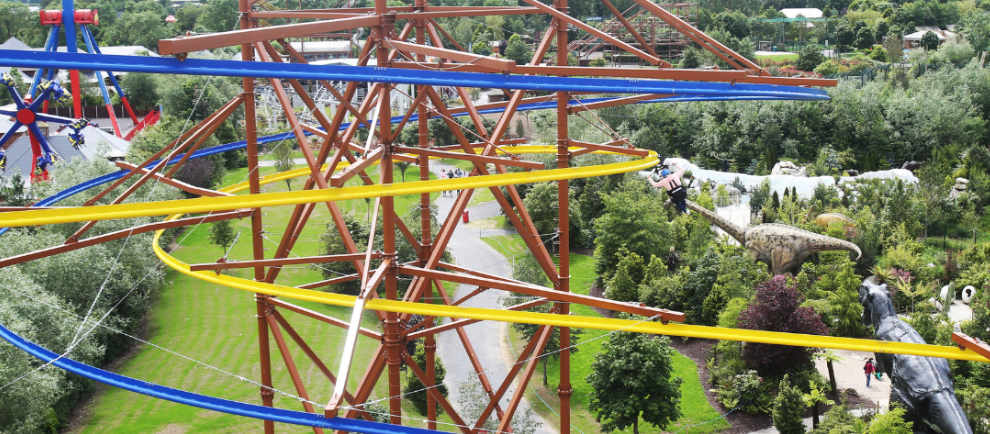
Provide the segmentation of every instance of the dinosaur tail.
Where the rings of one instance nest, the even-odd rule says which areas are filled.
[[[811,252],[815,252],[829,250],[847,250],[857,254],[856,260],[860,259],[862,255],[861,249],[854,243],[844,240],[820,234],[814,234],[810,249]]]
[[[702,215],[712,223],[720,228],[734,238],[741,244],[745,244],[745,234],[744,229],[709,210],[689,200],[686,201],[687,207]]]

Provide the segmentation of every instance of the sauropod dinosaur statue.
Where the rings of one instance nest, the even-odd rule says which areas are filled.
[[[770,265],[772,274],[781,274],[796,269],[807,257],[816,252],[828,250],[848,250],[857,254],[857,259],[861,258],[861,249],[854,243],[783,224],[767,223],[743,228],[719,216],[713,212],[691,201],[687,201],[688,208],[702,215],[756,254],[757,259]]]
[[[891,402],[899,402],[905,406],[912,420],[925,422],[938,428],[940,432],[947,434],[973,434],[972,429],[955,395],[949,364],[945,359],[912,355],[875,353],[880,369],[888,374],[892,381]],[[916,343],[926,343],[917,331],[897,316],[885,284],[877,284],[875,276],[864,279],[859,289],[859,298],[864,307],[863,324],[874,325],[874,336],[880,340]]]

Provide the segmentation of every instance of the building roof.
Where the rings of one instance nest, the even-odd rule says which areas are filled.
[[[1,44],[0,45],[0,49],[9,50],[32,50],[32,48],[15,37],[11,37]]]
[[[947,30],[943,30],[936,27],[929,27],[918,27],[916,32],[906,35],[902,38],[906,41],[920,41],[926,33],[930,31],[935,34],[939,41],[952,40],[957,39],[958,34]]]
[[[320,41],[294,41],[290,42],[291,47],[301,53],[320,53],[337,52],[350,53],[351,47],[351,40],[322,40]]]
[[[780,10],[780,13],[784,15],[788,18],[795,18],[800,16],[807,18],[819,18],[823,17],[823,11],[817,8],[786,8]]]
[[[137,45],[130,45],[128,46],[100,46],[99,49],[102,54],[117,55],[145,56],[154,57],[160,57],[157,53],[143,46]],[[58,52],[67,52],[66,47],[62,46],[58,46]],[[80,47],[79,52],[88,52],[84,47]]]

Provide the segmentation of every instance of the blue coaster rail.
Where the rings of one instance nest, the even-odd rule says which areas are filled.
[[[267,407],[192,393],[124,376],[100,369],[56,354],[29,341],[0,325],[0,337],[22,350],[44,362],[68,371],[105,384],[157,398],[206,409],[236,415],[291,424],[371,434],[384,434],[397,433],[420,434],[437,433],[438,431],[340,417],[328,418],[318,414]]]

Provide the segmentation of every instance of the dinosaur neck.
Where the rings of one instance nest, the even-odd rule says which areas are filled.
[[[814,252],[830,250],[846,250],[857,254],[857,260],[861,257],[862,253],[859,247],[855,243],[825,235],[817,234],[813,235],[809,249],[810,252]]]
[[[745,236],[744,229],[725,219],[711,211],[689,200],[685,202],[689,208],[702,215],[712,223],[720,228],[734,238],[741,244],[745,245]]]

